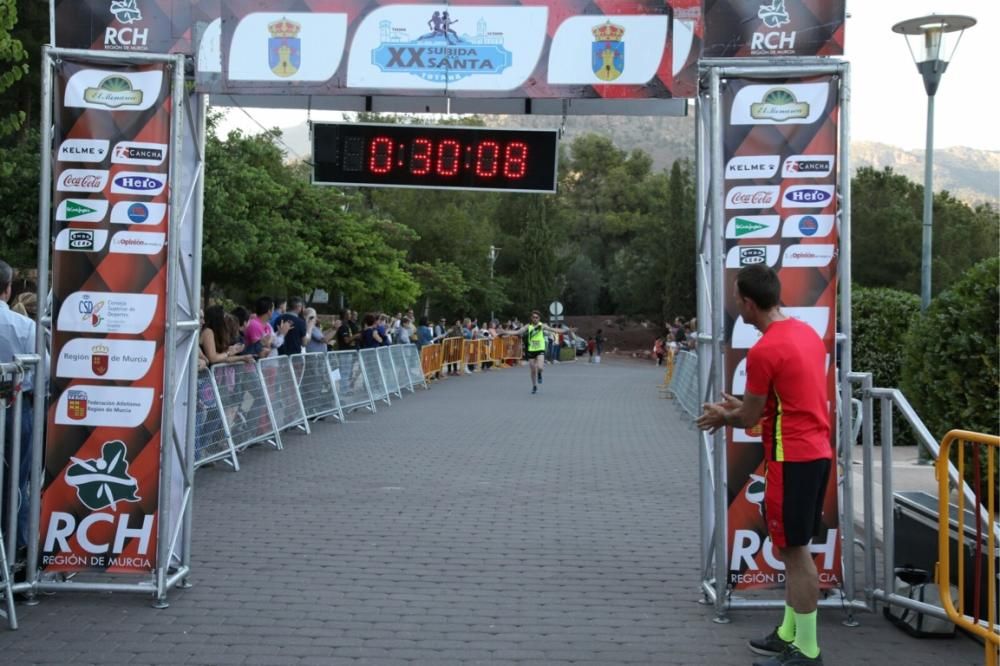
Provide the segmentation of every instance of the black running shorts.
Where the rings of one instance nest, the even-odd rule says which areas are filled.
[[[831,462],[828,458],[805,462],[766,462],[764,515],[769,535],[774,545],[780,548],[807,545],[813,537],[819,533]]]

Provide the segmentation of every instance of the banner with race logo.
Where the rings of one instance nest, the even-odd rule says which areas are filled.
[[[725,355],[726,391],[740,397],[746,392],[746,352],[758,341],[760,333],[742,319],[733,295],[736,274],[742,266],[765,263],[778,271],[782,286],[782,312],[811,325],[824,342],[827,350],[827,389],[830,408],[831,446],[835,450],[836,413],[835,386],[835,339],[837,280],[839,243],[837,177],[839,91],[835,76],[783,80],[726,79],[722,88],[724,135],[726,328],[730,342]],[[762,515],[764,491],[763,451],[759,426],[752,429],[727,429],[729,584],[736,589],[779,587],[784,583],[784,569],[770,541]],[[823,588],[838,587],[841,579],[836,468],[834,464],[827,490],[821,533],[811,544]]]
[[[45,468],[40,527],[42,569],[63,572],[89,570],[145,574],[155,569],[160,461],[167,262],[169,143],[171,122],[170,69],[167,65],[98,64],[64,57],[55,66],[52,229],[52,389],[45,444]]]
[[[704,0],[704,41],[701,52],[703,58],[746,57],[829,56],[843,55],[846,8],[846,0],[726,0]]]

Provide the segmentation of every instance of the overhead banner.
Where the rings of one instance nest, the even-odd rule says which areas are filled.
[[[45,469],[40,528],[42,569],[55,572],[95,570],[145,574],[155,569],[159,490],[167,265],[168,175],[170,170],[171,70],[165,65],[96,64],[64,57],[56,63],[53,159],[52,246],[53,291],[52,388],[45,445]]]
[[[634,99],[695,97],[699,57],[841,55],[843,51],[845,0],[607,0],[598,4],[561,0],[528,3],[493,0],[463,4],[386,4],[370,0],[55,0],[56,45],[63,48],[195,54],[196,82],[201,92],[243,94],[439,96],[544,99]]]
[[[726,392],[741,397],[746,390],[746,353],[761,338],[758,330],[744,321],[732,296],[737,272],[746,265],[767,264],[778,272],[782,286],[782,312],[810,325],[822,339],[827,349],[827,385],[832,451],[836,451],[835,350],[836,303],[839,244],[837,180],[839,89],[834,76],[799,79],[725,79],[722,89],[724,133],[726,331],[730,342],[725,355]],[[759,426],[751,429],[727,429],[729,585],[736,589],[781,587],[784,582],[784,566],[771,543],[763,517],[765,475]],[[821,532],[811,544],[822,588],[838,587],[841,580],[837,469],[833,464],[824,506]]]
[[[704,41],[701,54],[705,58],[787,56],[838,56],[844,53],[844,30],[846,14],[846,0],[704,0]]]

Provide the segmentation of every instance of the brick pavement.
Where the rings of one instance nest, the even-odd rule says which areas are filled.
[[[698,578],[695,440],[691,429],[654,388],[663,375],[652,366],[615,362],[599,365],[563,364],[547,370],[541,396],[531,396],[524,368],[450,379],[370,414],[355,413],[348,424],[318,423],[311,436],[287,434],[284,453],[258,447],[244,455],[239,474],[220,467],[198,471],[191,589],[172,591],[168,610],[152,610],[147,599],[125,594],[58,595],[33,608],[20,607],[21,630],[0,632],[0,661],[4,664],[368,664],[375,665],[518,664],[523,665],[750,664],[744,641],[772,628],[774,612],[735,612],[730,626],[713,625],[711,610],[696,603]],[[978,664],[982,651],[968,640],[916,642],[874,616],[861,616],[862,627],[845,629],[839,612],[823,611],[820,630],[827,664]]]

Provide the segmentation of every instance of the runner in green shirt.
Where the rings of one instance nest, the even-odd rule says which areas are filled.
[[[551,327],[541,322],[541,314],[535,309],[531,314],[529,323],[517,329],[511,330],[498,330],[499,335],[526,335],[525,357],[527,358],[532,382],[532,394],[536,394],[538,390],[538,384],[542,384],[542,373],[545,361],[545,350],[546,346],[545,331],[555,334],[563,333],[567,329],[559,330]]]

